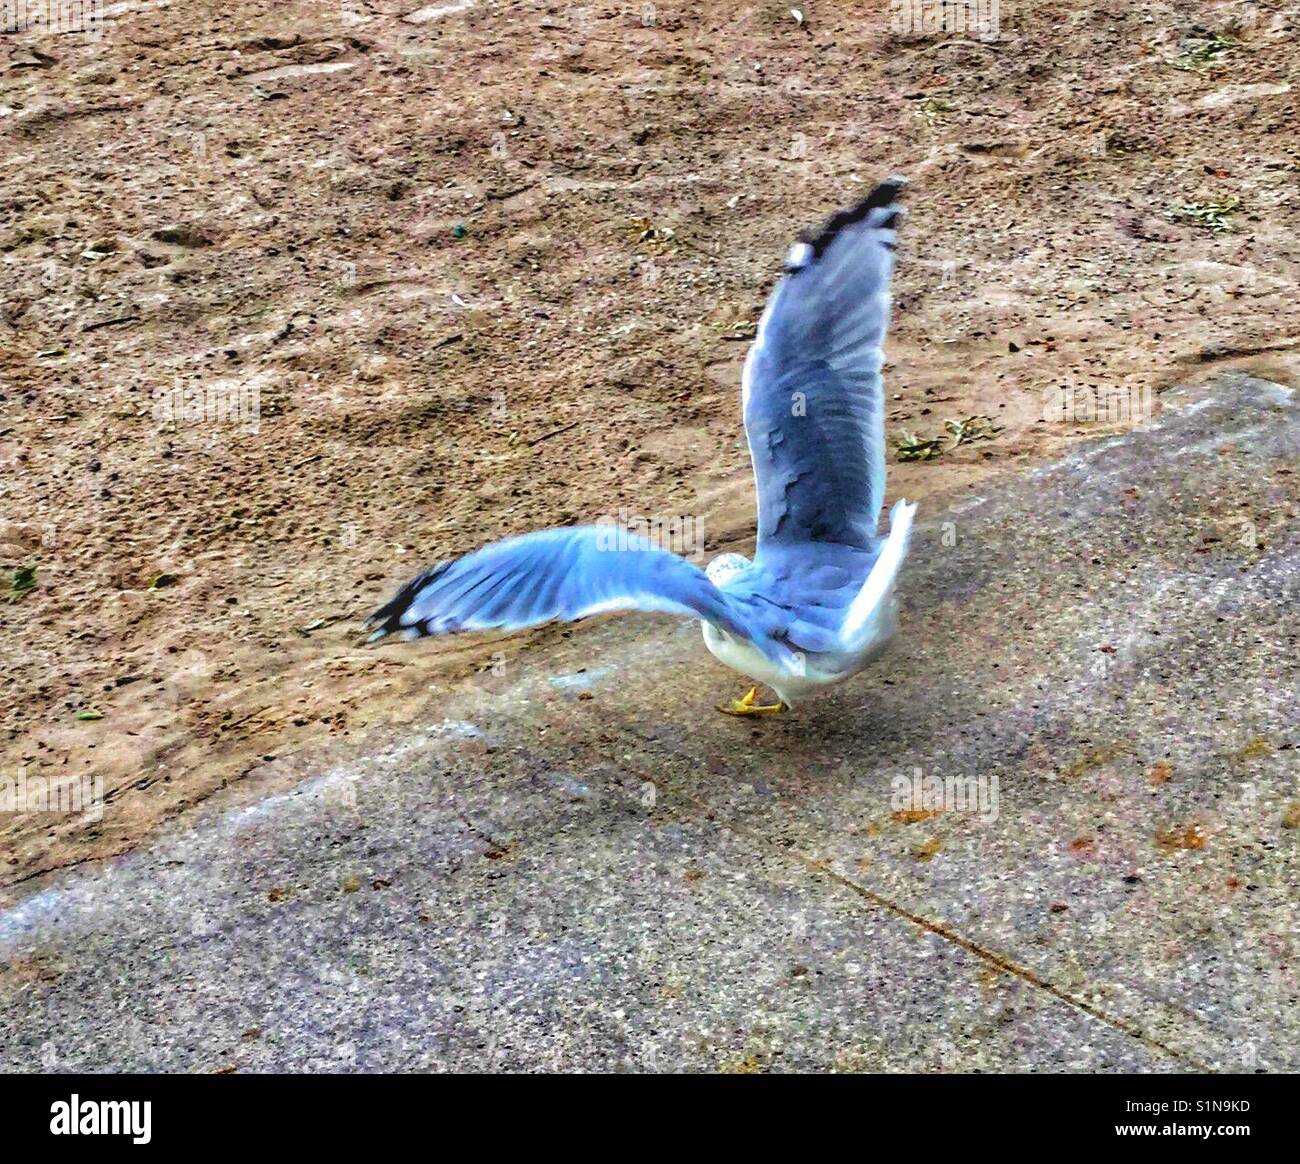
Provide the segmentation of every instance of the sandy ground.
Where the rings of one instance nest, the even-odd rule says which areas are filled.
[[[888,374],[891,434],[943,435],[945,421],[984,413],[1001,431],[922,463],[891,464],[890,492],[918,498],[1020,471],[1100,426],[1076,406],[1069,424],[1043,420],[1058,392],[1101,393],[1154,409],[1165,385],[1237,365],[1295,384],[1300,222],[1296,204],[1295,6],[1278,3],[1137,5],[1116,16],[1063,3],[1004,4],[997,40],[894,32],[886,3],[805,3],[800,26],[784,4],[473,3],[439,15],[411,4],[115,3],[102,36],[0,35],[0,532],[0,683],[5,775],[103,777],[103,820],[21,814],[0,821],[1,885],[130,848],[154,828],[228,787],[254,794],[286,787],[323,757],[359,753],[463,684],[501,682],[532,637],[359,649],[359,619],[419,566],[506,533],[619,513],[692,516],[704,522],[711,548],[752,535],[752,482],[738,422],[738,375],[745,344],[791,235],[889,172],[912,178]],[[203,419],[167,410],[198,392],[209,408]],[[703,713],[716,690],[688,694]]]

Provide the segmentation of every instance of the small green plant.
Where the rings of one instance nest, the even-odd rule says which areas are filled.
[[[961,420],[950,419],[945,422],[945,428],[954,438],[951,448],[955,448],[963,443],[983,439],[992,439],[1000,429],[988,416],[982,414],[969,416]]]
[[[1171,66],[1179,70],[1198,72],[1214,66],[1222,62],[1225,57],[1239,46],[1240,42],[1230,37],[1216,33],[1207,38],[1198,37],[1189,39],[1184,42],[1183,50],[1178,57],[1168,61]]]
[[[923,461],[935,458],[943,452],[943,438],[922,438],[906,430],[901,430],[901,439],[895,442],[897,459],[901,461]]]
[[[10,581],[9,602],[18,602],[31,590],[35,587],[37,582],[36,567],[32,566],[20,566],[13,571]]]
[[[956,448],[962,444],[984,439],[991,439],[1002,430],[990,417],[981,414],[969,416],[962,419],[949,419],[944,422],[945,431],[953,437],[952,442],[945,447],[943,436],[925,438],[901,429],[901,438],[895,442],[897,460],[903,461],[928,461]]]
[[[676,248],[675,232],[670,228],[656,224],[650,218],[640,216],[631,218],[628,236],[633,245],[645,250],[654,256],[672,253]]]
[[[952,102],[943,96],[927,96],[921,100],[918,106],[918,113],[926,122],[928,126],[933,127],[945,118],[947,114],[952,112],[955,108]]]
[[[1229,217],[1236,212],[1240,206],[1240,200],[1235,196],[1202,203],[1183,203],[1169,213],[1171,218],[1193,221],[1214,233],[1224,233],[1233,229]]]

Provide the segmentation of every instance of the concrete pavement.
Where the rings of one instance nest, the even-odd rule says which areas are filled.
[[[1296,962],[1300,791],[1296,720],[1300,407],[1289,389],[1240,376],[1166,394],[1157,420],[1130,433],[1082,445],[1065,461],[922,515],[903,583],[903,636],[873,670],[789,716],[752,722],[719,716],[711,708],[742,685],[707,655],[696,628],[649,616],[612,619],[575,629],[498,676],[444,695],[425,726],[384,752],[253,806],[208,815],[113,863],[66,875],[0,914],[0,1067],[12,1070],[912,1070],[1097,1071],[1296,1070],[1300,1065]]]

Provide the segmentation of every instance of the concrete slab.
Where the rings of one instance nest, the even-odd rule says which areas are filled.
[[[0,1066],[22,1070],[508,1069],[767,1070],[1295,1070],[1300,1046],[1295,959],[1300,793],[1295,731],[1300,414],[1291,391],[1235,377],[1166,397],[1164,414],[1146,429],[1081,447],[1068,461],[925,515],[905,577],[903,640],[873,671],[791,716],[752,723],[716,716],[711,706],[740,685],[705,653],[696,628],[630,617],[578,629],[508,672],[441,697],[427,728],[386,753],[327,774],[291,794],[212,817],[114,864],[63,878],[0,914]]]

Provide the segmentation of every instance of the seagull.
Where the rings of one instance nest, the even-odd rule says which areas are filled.
[[[624,610],[662,611],[699,620],[708,651],[754,683],[746,694],[717,709],[736,716],[776,715],[794,707],[812,693],[857,674],[882,653],[898,629],[895,583],[905,559],[916,507],[901,499],[892,507],[887,537],[877,533],[885,488],[883,345],[890,313],[889,287],[904,179],[890,178],[793,244],[763,314],[741,376],[743,414],[757,493],[757,541],[753,559],[725,552],[702,568],[643,537],[600,524],[550,529],[507,539],[438,565],[415,577],[369,618],[372,641],[394,633],[410,638],[464,631],[509,630]],[[775,692],[776,702],[759,702],[759,684]]]

